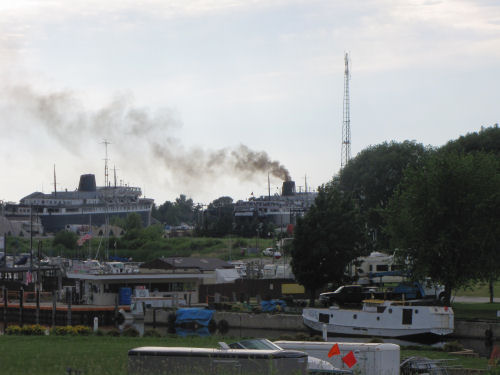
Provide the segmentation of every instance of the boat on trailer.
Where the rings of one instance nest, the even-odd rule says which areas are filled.
[[[221,349],[178,347],[141,347],[132,349],[128,353],[128,375],[151,375],[158,374],[185,375],[189,374],[210,375],[231,375],[235,374],[242,375],[307,375],[307,354],[302,352],[289,350]]]
[[[304,324],[314,331],[324,332],[325,329],[327,334],[357,336],[401,337],[431,334],[441,336],[451,334],[454,329],[454,316],[452,307],[428,305],[422,302],[416,301],[407,302],[401,301],[373,300],[364,300],[361,309],[353,309],[341,308],[335,305],[328,308],[305,308],[302,315]]]

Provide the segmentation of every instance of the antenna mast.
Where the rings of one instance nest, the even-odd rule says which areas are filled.
[[[55,163],[54,166],[54,174],[53,172],[54,176],[54,197],[58,196],[57,195],[57,189],[56,185],[57,187],[56,180],[56,172]]]
[[[349,57],[347,51],[344,58],[345,62],[344,89],[343,108],[342,144],[341,159],[341,169],[345,167],[349,161],[351,157],[351,141],[350,118],[350,105],[349,82],[350,78],[349,65]]]
[[[109,184],[109,180],[108,161],[108,145],[111,143],[105,139],[104,140],[102,143],[105,145],[105,160],[104,158],[105,164],[105,187],[107,188]]]

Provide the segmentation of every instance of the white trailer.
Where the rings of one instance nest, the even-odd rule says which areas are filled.
[[[341,369],[352,370],[355,374],[368,375],[399,375],[400,357],[400,349],[399,345],[387,343],[354,343],[338,342],[340,354],[329,357],[327,356],[335,342],[318,342],[296,341],[276,341],[275,344],[284,349],[291,350],[296,350],[304,352],[311,356],[324,360],[330,363],[335,367]],[[341,359],[352,351],[356,359],[356,364],[350,369]]]

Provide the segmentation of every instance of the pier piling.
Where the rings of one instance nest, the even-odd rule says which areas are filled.
[[[54,327],[56,323],[56,318],[57,298],[56,291],[53,291],[52,294],[52,307],[51,326]]]
[[[6,330],[8,323],[7,313],[8,307],[8,290],[4,285],[3,288],[3,297],[4,301],[3,312],[3,320],[4,332],[5,334]]]
[[[21,287],[19,291],[19,324],[22,328],[23,324],[23,311],[24,295],[24,291],[22,287]]]

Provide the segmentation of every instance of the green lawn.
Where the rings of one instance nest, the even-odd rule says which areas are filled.
[[[66,374],[68,368],[82,371],[82,375],[100,374],[107,375],[127,374],[127,354],[129,349],[142,346],[179,346],[216,347],[219,340],[215,337],[205,338],[157,338],[99,337],[94,336],[82,337],[39,336],[0,336],[0,373],[13,375],[18,374],[49,375]]]
[[[82,375],[125,375],[127,371],[127,353],[129,349],[142,346],[177,346],[200,347],[217,347],[218,341],[230,341],[234,338],[214,337],[200,338],[196,337],[190,338],[165,337],[161,338],[142,338],[97,336],[79,337],[55,336],[0,336],[0,373],[15,375],[49,375],[66,374],[68,368],[75,370],[80,370]],[[401,359],[416,355],[436,359],[453,359],[457,358],[447,353],[433,350],[401,350]],[[452,363],[468,368],[476,368],[487,369],[487,360],[483,358],[459,358]]]
[[[489,297],[489,289],[487,283],[477,283],[471,287],[459,289],[456,293],[456,296],[479,297]],[[494,296],[498,298],[500,295],[500,281],[496,281],[494,285]]]
[[[480,320],[487,320],[500,321],[500,319],[496,317],[497,310],[500,310],[500,303],[492,303],[494,304],[486,303],[452,303],[455,319]]]

